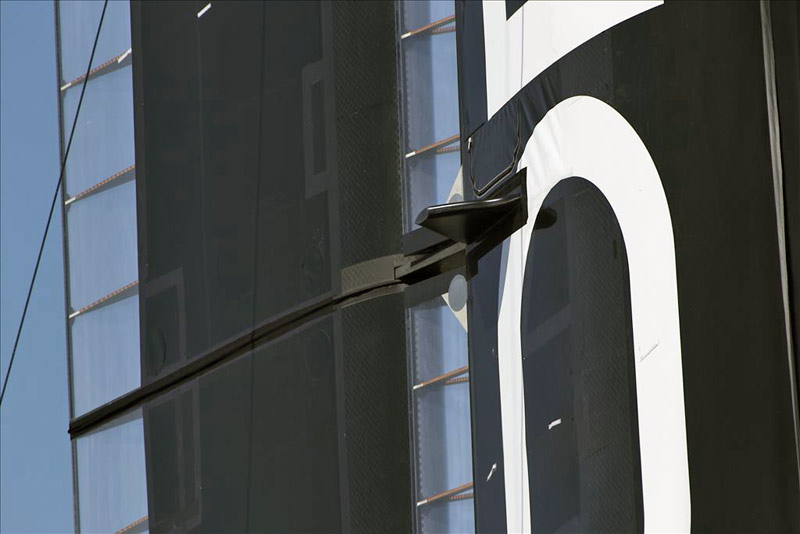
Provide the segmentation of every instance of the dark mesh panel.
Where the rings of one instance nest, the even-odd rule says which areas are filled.
[[[232,351],[257,326],[281,314],[337,294],[340,269],[400,252],[402,231],[401,165],[398,135],[395,5],[386,2],[282,3],[221,3],[201,18],[195,14],[204,6],[176,1],[163,7],[142,3],[138,43],[137,152],[143,175],[138,184],[141,244],[143,352],[145,381],[162,376],[209,350]],[[401,295],[350,306],[340,312],[342,331],[333,331],[333,318],[300,327],[224,365],[206,370],[191,382],[196,390],[192,405],[170,400],[169,408],[144,412],[148,427],[145,445],[159,453],[158,462],[149,461],[148,474],[160,487],[153,493],[153,531],[298,531],[409,532],[411,524],[404,305]],[[348,288],[385,278],[386,261],[349,270]]]
[[[641,484],[628,266],[622,235],[612,209],[599,190],[583,179],[573,178],[561,182],[550,193],[542,206],[555,212],[558,220],[550,227],[534,232],[526,265],[521,324],[532,525],[536,532],[641,532],[643,528]]]
[[[632,532],[642,530],[636,498],[641,499],[633,349],[627,259],[621,233],[613,212],[602,194],[590,185],[567,200],[567,215],[571,300],[575,331],[573,356],[577,359],[579,374],[574,377],[576,388],[577,441],[581,468],[580,500],[582,525],[590,532]]]
[[[349,500],[350,526],[353,533],[411,532],[411,504],[410,489],[404,318],[405,312],[402,295],[393,295],[351,306],[342,310],[342,342],[344,366],[345,422]]]
[[[265,532],[328,533],[342,530],[337,435],[335,362],[331,318],[327,317],[276,342],[257,348],[254,353],[251,443],[248,532]]]
[[[400,165],[398,140],[395,33],[394,5],[390,2],[333,2],[332,7],[336,112],[341,233],[341,268],[377,257],[399,252],[401,248],[402,222]]]

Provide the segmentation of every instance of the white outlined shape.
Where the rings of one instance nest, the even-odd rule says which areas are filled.
[[[657,170],[645,146],[634,130],[620,114],[602,101],[586,96],[577,96],[563,101],[549,111],[536,127],[523,152],[519,168],[527,167],[528,223],[511,236],[498,324],[498,351],[506,490],[507,527],[509,532],[531,532],[530,518],[520,331],[522,284],[533,224],[547,194],[561,180],[575,176],[591,181],[605,196],[617,217],[626,245],[629,267],[634,348],[645,532],[690,532],[690,498],[674,242],[669,208]]]

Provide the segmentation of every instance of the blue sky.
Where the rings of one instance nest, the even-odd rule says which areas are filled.
[[[59,170],[57,108],[53,3],[46,1],[31,2],[2,0],[0,4],[0,370],[4,377]],[[70,532],[74,530],[70,449],[67,431],[68,413],[61,214],[57,206],[7,392],[0,410],[0,532]]]

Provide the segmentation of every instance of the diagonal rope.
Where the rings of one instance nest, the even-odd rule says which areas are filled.
[[[56,186],[45,228],[31,280],[11,355],[0,395],[0,404],[1,406],[7,388],[10,375],[14,361],[37,275],[55,207],[63,180],[65,169],[83,100],[102,26],[108,2],[105,0],[103,6],[90,57],[86,75],[84,79],[66,150],[62,161],[60,173]]]

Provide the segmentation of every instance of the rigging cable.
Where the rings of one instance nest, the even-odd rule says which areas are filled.
[[[0,404],[1,406],[7,388],[10,375],[16,354],[20,338],[38,271],[57,200],[60,192],[67,161],[76,127],[92,65],[108,3],[108,0],[104,0],[103,8],[100,17],[85,77],[84,77],[80,96],[73,121],[67,147],[64,154],[59,175],[42,239],[23,310],[5,377],[0,395]]]

